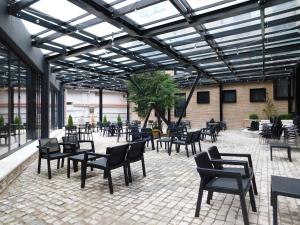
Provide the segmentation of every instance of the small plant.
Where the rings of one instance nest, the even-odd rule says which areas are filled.
[[[291,113],[287,114],[282,114],[277,117],[281,120],[289,120],[293,119],[293,114]]]
[[[273,102],[269,96],[267,92],[266,96],[266,100],[265,107],[263,110],[264,113],[267,117],[269,119],[273,117],[276,117],[277,115],[277,111]]]
[[[71,115],[69,115],[68,120],[67,126],[70,127],[74,126],[73,125],[73,119]]]
[[[122,123],[122,119],[120,115],[121,114],[118,114],[117,119],[117,123],[120,124]]]
[[[250,114],[249,117],[249,119],[253,120],[257,120],[259,118],[257,114]]]
[[[19,125],[23,124],[22,123],[21,118],[18,116],[17,115],[14,119],[14,124]]]
[[[2,115],[0,117],[0,126],[4,126],[4,119]]]
[[[107,125],[108,123],[107,116],[105,114],[102,121],[103,125]]]

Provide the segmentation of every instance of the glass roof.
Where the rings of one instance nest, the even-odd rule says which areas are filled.
[[[299,59],[300,45],[300,0],[287,0],[266,1],[265,6],[260,6],[257,1],[243,0],[213,0],[209,1],[195,0],[158,1],[126,0],[93,0],[87,1],[65,0],[39,0],[20,11],[18,15],[31,35],[34,46],[40,48],[53,67],[53,71],[61,81],[67,80],[74,81],[78,79],[77,73],[82,74],[82,81],[88,85],[94,83],[95,77],[103,77],[99,85],[104,82],[105,87],[112,86],[111,76],[119,82],[114,82],[115,88],[125,89],[123,80],[130,74],[153,69],[173,69],[178,67],[187,68],[186,73],[190,73],[192,67],[194,72],[203,73],[207,79],[201,83],[230,82],[242,77],[251,78],[251,73],[257,73],[252,79],[276,79],[283,76],[278,68],[286,68],[289,72]],[[183,75],[177,78],[174,76],[180,86],[191,85],[191,82],[187,82]]]

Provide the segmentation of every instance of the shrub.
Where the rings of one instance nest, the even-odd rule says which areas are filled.
[[[259,118],[257,114],[250,114],[249,117],[249,119],[253,120],[257,120]]]
[[[68,125],[67,123],[68,127],[74,126],[73,125],[73,119],[71,115],[69,115],[68,120]]]
[[[14,124],[19,125],[23,124],[22,123],[21,118],[18,116],[17,115],[14,119]]]
[[[122,119],[120,115],[121,114],[118,114],[117,121],[117,123],[122,123]]]
[[[277,117],[281,120],[289,120],[293,119],[293,114],[291,113],[289,114],[282,114]]]
[[[2,115],[0,117],[0,126],[4,126],[4,119]]]
[[[107,116],[105,114],[102,121],[103,125],[107,125],[108,123]]]

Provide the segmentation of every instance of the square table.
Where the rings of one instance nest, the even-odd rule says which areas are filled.
[[[74,171],[76,172],[78,170],[77,165],[78,162],[82,163],[81,164],[81,170],[82,170],[83,169],[82,164],[84,161],[84,156],[85,154],[83,153],[81,154],[73,155],[68,157],[67,166],[67,177],[70,178],[70,163],[71,159],[73,161]],[[96,159],[96,156],[92,155],[88,155],[88,160],[92,160]],[[82,182],[82,179],[83,171],[81,171],[81,180]]]
[[[300,199],[300,179],[290,178],[286,177],[276,176],[272,175],[274,176],[271,176],[271,204],[273,207],[273,225],[278,225],[277,209],[278,205],[278,196],[282,196],[296,198]]]

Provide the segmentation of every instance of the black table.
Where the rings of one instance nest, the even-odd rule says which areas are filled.
[[[85,168],[82,167],[82,162],[84,162],[84,154],[79,154],[77,155],[70,156],[68,157],[67,166],[67,177],[70,178],[70,162],[72,159],[73,163],[74,171],[76,172],[78,169],[77,165],[79,161],[81,164],[81,170]],[[90,155],[88,155],[88,160],[92,160],[96,159],[96,156]],[[81,171],[81,175],[82,176],[83,172],[84,171]],[[82,181],[82,177],[81,178],[81,182]],[[81,186],[82,188],[82,183]]]
[[[278,225],[277,211],[278,203],[278,196],[282,196],[296,198],[300,199],[300,179],[291,178],[278,176],[271,176],[271,204],[273,207],[273,225]]]
[[[270,143],[270,156],[272,161],[273,157],[273,148],[283,149],[287,149],[287,152],[288,158],[290,162],[292,161],[291,156],[291,148],[289,144],[287,143]]]

